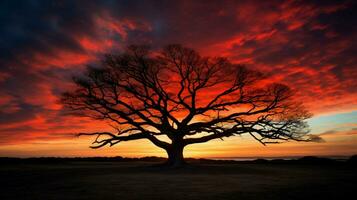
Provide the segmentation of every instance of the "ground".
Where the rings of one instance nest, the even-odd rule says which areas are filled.
[[[62,200],[79,199],[93,200],[98,199],[168,199],[172,200],[201,199],[207,200],[212,199],[320,199],[350,199],[349,195],[355,194],[357,175],[355,166],[344,164],[335,164],[331,165],[319,164],[254,163],[211,163],[201,164],[197,163],[181,169],[165,169],[158,167],[152,167],[153,163],[143,162],[92,162],[77,161],[73,162],[38,164],[34,163],[2,164],[0,168],[1,185],[0,194],[0,199],[4,200],[9,199],[58,199]]]

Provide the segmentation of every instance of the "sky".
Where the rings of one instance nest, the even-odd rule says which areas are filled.
[[[85,131],[97,131],[110,130],[107,124],[89,119],[65,115],[62,107],[57,101],[61,93],[71,88],[71,77],[82,72],[87,64],[97,63],[104,54],[119,52],[130,44],[148,44],[155,48],[174,43],[179,43],[195,49],[205,56],[225,56],[235,63],[239,63],[266,73],[270,79],[286,84],[297,91],[297,96],[314,115],[309,121],[311,133],[319,136],[324,140],[318,143],[294,142],[264,146],[248,137],[243,136],[194,145],[185,148],[185,157],[264,157],[315,155],[319,156],[336,155],[350,156],[357,153],[357,5],[356,1],[341,0],[283,1],[151,1],[0,1],[0,156],[32,157],[37,156],[124,156],[132,157],[153,156],[165,156],[165,152],[142,140],[94,150],[89,148],[92,138],[81,138],[73,137],[73,133]]]

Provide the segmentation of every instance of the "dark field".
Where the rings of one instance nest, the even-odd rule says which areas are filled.
[[[354,165],[350,163],[324,163],[264,162],[197,162],[180,169],[166,169],[151,166],[156,162],[132,161],[121,162],[109,161],[68,161],[62,162],[36,163],[32,162],[26,163],[2,163],[0,169],[1,184],[0,195],[0,200],[11,199],[35,199],[44,200],[59,199],[63,200],[72,199],[168,199],[172,200],[179,199],[267,199],[354,199],[357,187],[357,172]]]

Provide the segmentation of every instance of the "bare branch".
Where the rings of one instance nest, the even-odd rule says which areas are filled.
[[[121,142],[142,139],[147,139],[157,146],[168,151],[182,149],[186,145],[245,134],[249,135],[262,144],[277,143],[290,140],[301,141],[312,141],[308,135],[308,124],[304,121],[311,116],[300,102],[295,101],[296,94],[286,85],[276,83],[268,85],[261,82],[265,77],[261,73],[247,67],[229,62],[227,58],[220,58],[202,57],[194,50],[177,45],[168,45],[162,52],[153,54],[147,46],[131,46],[123,53],[106,55],[99,66],[89,66],[85,74],[74,77],[75,89],[62,95],[61,101],[72,114],[90,117],[97,120],[104,120],[110,123],[115,133],[106,132],[84,133],[78,134],[96,136],[92,148],[99,148],[107,145],[111,146]],[[157,136],[167,136],[170,142],[160,140]]]

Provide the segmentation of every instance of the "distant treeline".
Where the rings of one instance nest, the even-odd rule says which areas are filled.
[[[137,161],[150,162],[159,162],[167,160],[165,159],[167,158],[157,157],[151,157],[133,158],[129,158],[118,156],[114,157],[35,157],[27,158],[5,157],[0,157],[0,163],[53,163],[74,162],[79,162],[77,161],[86,162],[133,162]]]
[[[0,164],[46,164],[59,163],[82,162],[158,162],[156,163],[163,162],[167,159],[166,158],[160,157],[155,157],[129,158],[118,156],[114,157],[42,157],[26,158],[4,157],[0,157]],[[296,159],[274,159],[270,160],[264,159],[259,159],[247,161],[223,160],[201,159],[190,158],[184,159],[189,163],[194,163],[217,164],[226,164],[230,163],[235,164],[241,163],[254,164],[252,163],[261,164],[323,164],[339,164],[343,163],[348,164],[357,164],[357,155],[355,155],[344,161],[339,160],[335,159],[318,157],[312,156],[307,156]]]

